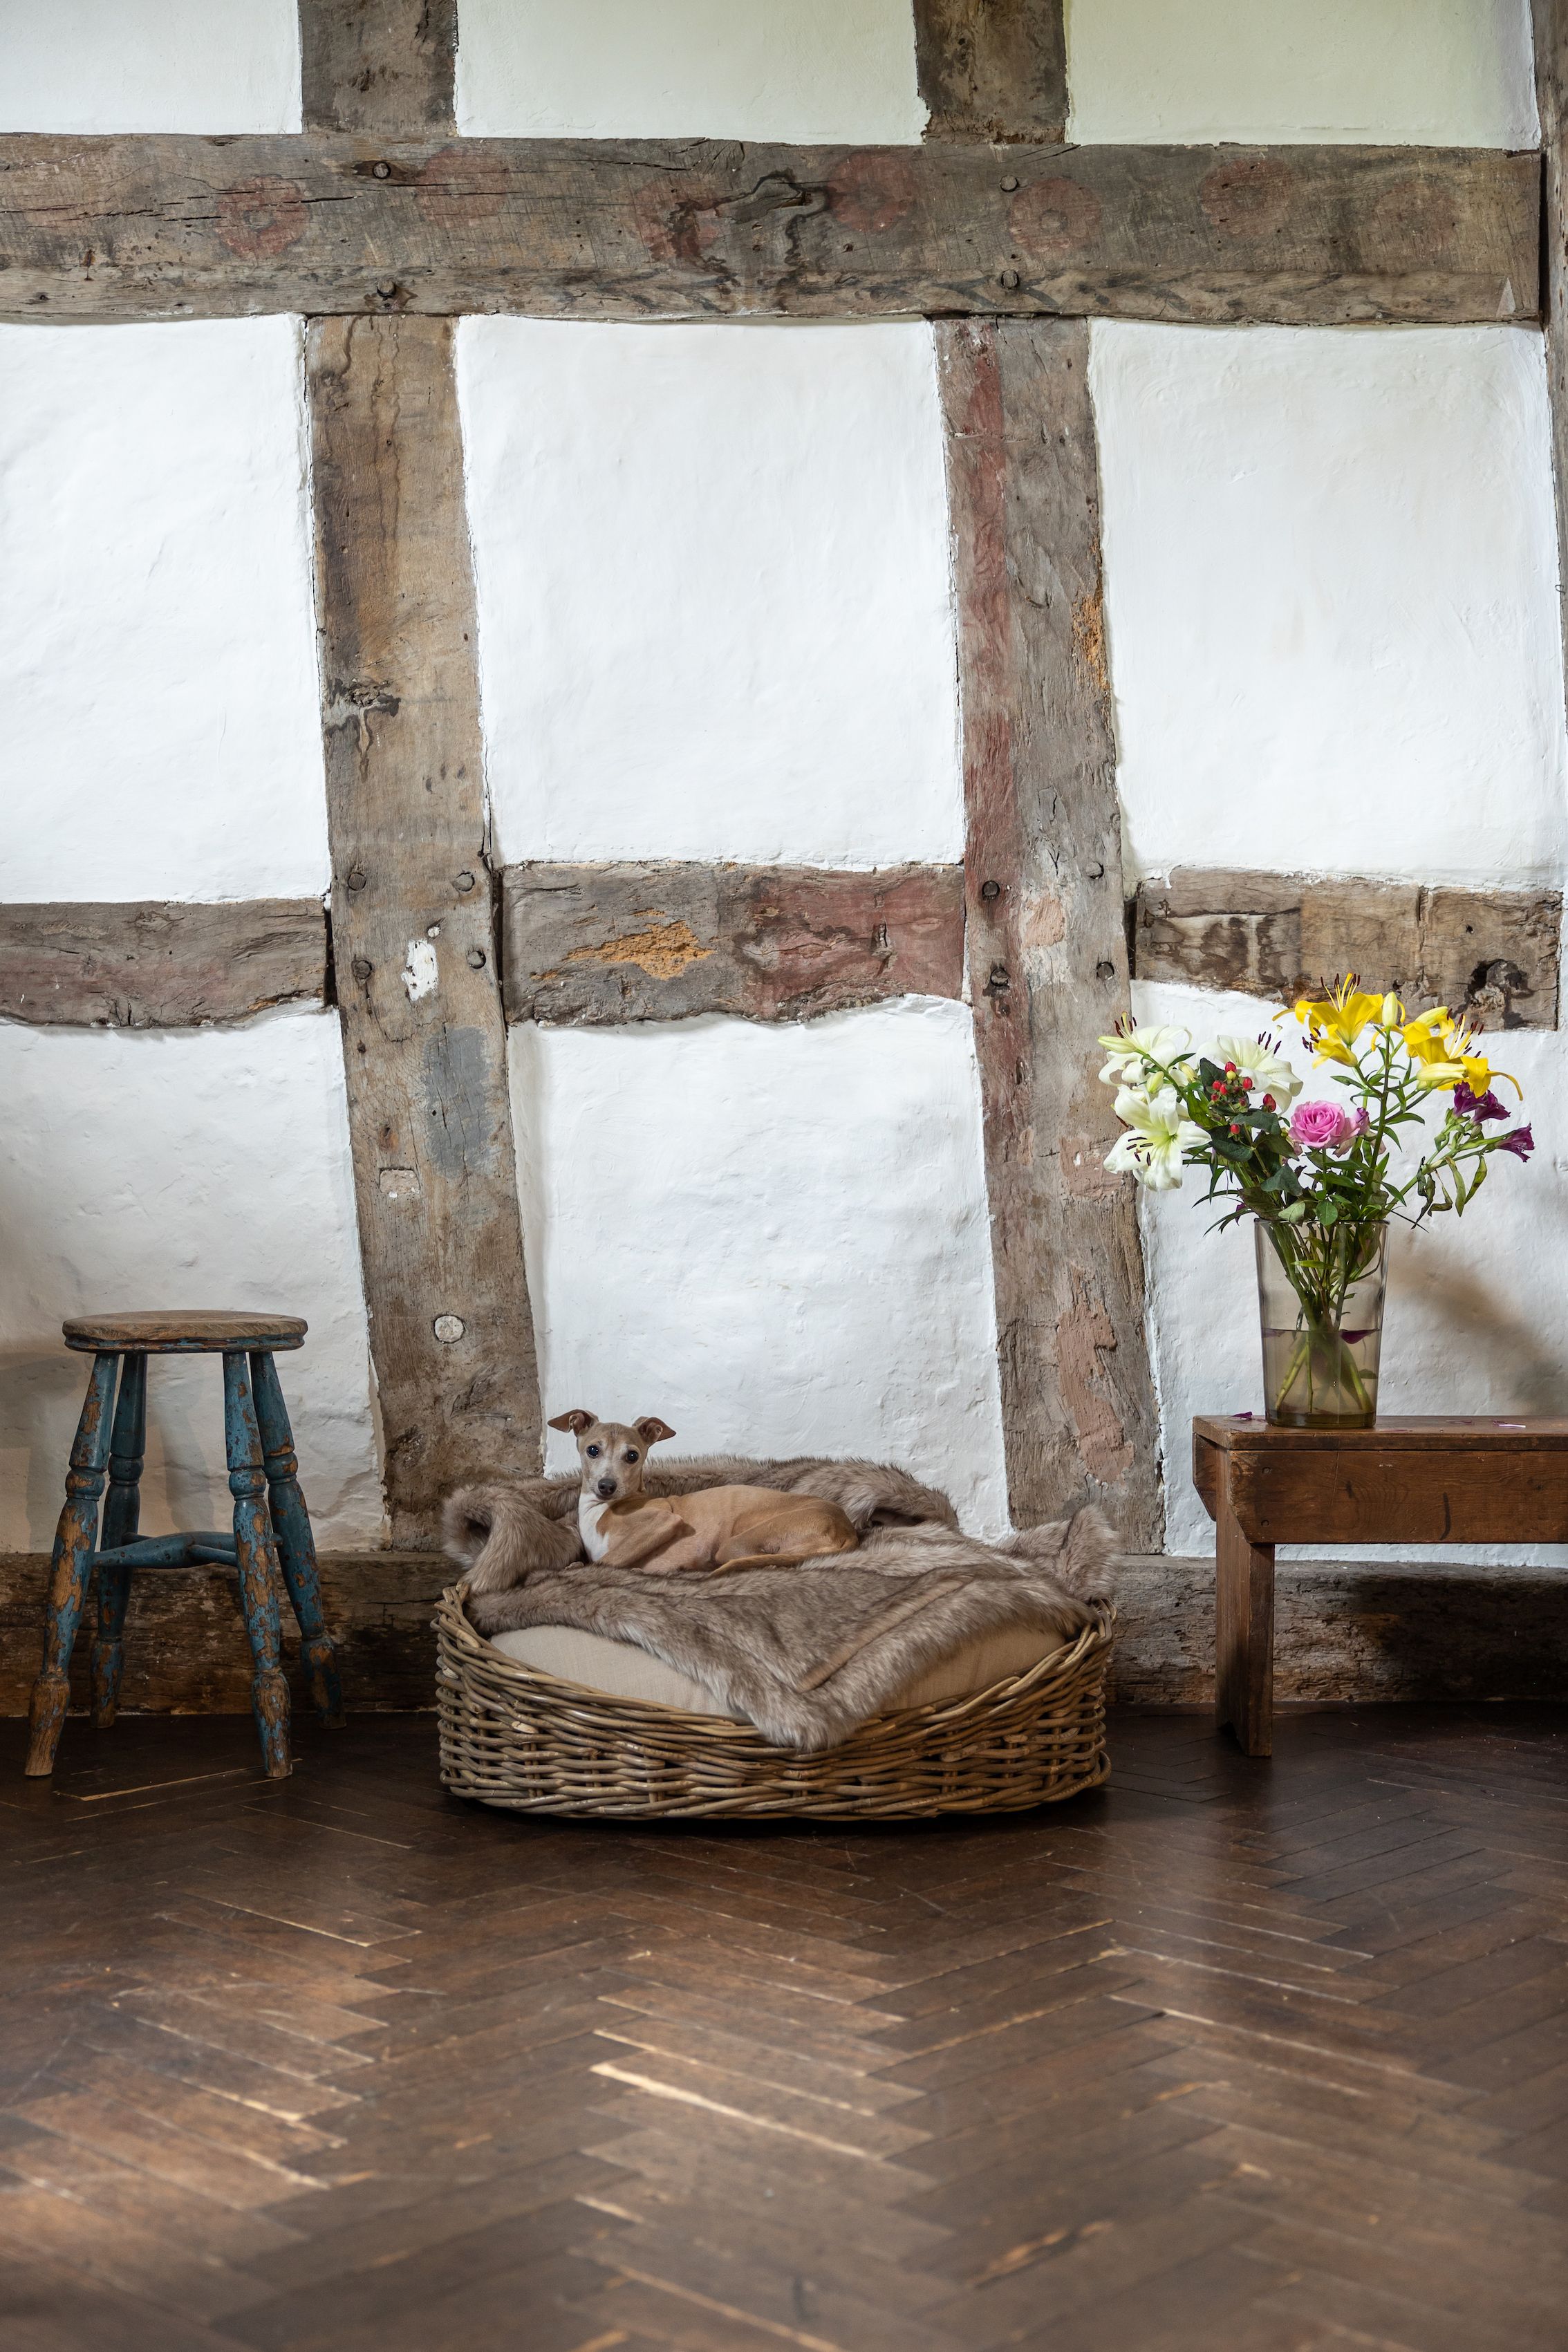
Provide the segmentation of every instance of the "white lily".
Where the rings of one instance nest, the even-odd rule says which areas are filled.
[[[1151,1062],[1167,1069],[1182,1062],[1192,1044],[1189,1031],[1176,1026],[1144,1026],[1100,1037],[1099,1044],[1107,1050],[1108,1059],[1099,1074],[1101,1082],[1116,1084],[1142,1076]]]
[[[1264,1093],[1273,1094],[1278,1108],[1286,1109],[1301,1090],[1303,1082],[1268,1037],[1219,1037],[1215,1040],[1211,1058],[1222,1066],[1231,1062]]]
[[[1184,1116],[1180,1096],[1168,1086],[1150,1094],[1129,1087],[1118,1094],[1114,1109],[1127,1129],[1107,1156],[1104,1165],[1112,1172],[1131,1172],[1144,1188],[1156,1192],[1178,1188],[1182,1181],[1185,1152],[1205,1142],[1205,1129]]]

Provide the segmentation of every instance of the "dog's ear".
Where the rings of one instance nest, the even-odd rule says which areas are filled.
[[[597,1415],[581,1409],[573,1409],[550,1420],[548,1425],[552,1428],[571,1433],[577,1435],[595,1423]]]
[[[659,1442],[673,1438],[677,1433],[658,1417],[640,1418],[634,1425],[637,1433],[649,1446]]]

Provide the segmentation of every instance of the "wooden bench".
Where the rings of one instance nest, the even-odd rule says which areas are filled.
[[[1194,1481],[1216,1529],[1215,1715],[1251,1757],[1271,1754],[1275,1547],[1281,1542],[1322,1544],[1568,1543],[1568,1418],[1393,1417],[1362,1431],[1289,1430],[1245,1415],[1196,1417],[1193,1425]]]

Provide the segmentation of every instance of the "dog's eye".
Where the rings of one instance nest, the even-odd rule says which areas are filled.
[[[639,1458],[636,1451],[628,1450],[624,1454],[623,1460],[629,1465],[635,1465]]]
[[[585,1450],[589,1458],[597,1458],[602,1449],[596,1444],[591,1444]]]

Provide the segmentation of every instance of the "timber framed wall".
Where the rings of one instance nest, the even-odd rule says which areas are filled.
[[[1561,677],[1510,755],[1538,769],[1536,832],[1463,877],[1435,837],[1431,866],[1391,872],[1384,849],[1251,861],[1195,824],[1151,867],[1135,724],[1146,707],[1132,583],[1127,475],[1106,419],[1203,393],[1163,382],[1138,339],[1181,326],[1234,330],[1242,373],[1281,329],[1409,326],[1436,352],[1532,352],[1561,269],[1558,12],[1537,0],[1543,153],[1505,144],[1068,140],[1068,47],[1059,0],[914,0],[908,68],[929,121],[920,144],[620,135],[494,136],[460,127],[462,29],[453,0],[300,0],[298,130],[0,133],[0,320],[115,338],[244,320],[262,341],[300,317],[310,456],[328,916],[304,886],[237,893],[218,856],[165,877],[149,852],[122,903],[28,885],[0,913],[0,1018],[27,1028],[179,1031],[331,1002],[342,1031],[346,1134],[390,1542],[405,1552],[429,1545],[442,1492],[468,1474],[541,1458],[536,1318],[546,1145],[516,1124],[546,1097],[551,1034],[602,1033],[610,1056],[647,1025],[719,1015],[769,1027],[876,1009],[896,1072],[910,1006],[927,1005],[944,1055],[972,1021],[994,1299],[995,1369],[963,1412],[998,1414],[1008,1510],[1025,1523],[1092,1495],[1143,1555],[1166,1543],[1160,1385],[1169,1448],[1190,1374],[1165,1335],[1193,1317],[1192,1263],[1167,1214],[1155,1221],[1153,1318],[1132,1198],[1099,1166],[1114,1128],[1093,1042],[1129,1001],[1255,1022],[1282,990],[1372,955],[1423,1002],[1445,996],[1542,1043],[1530,1070],[1554,1084],[1562,862]],[[652,841],[637,856],[514,856],[486,793],[486,535],[473,499],[483,338],[529,320],[702,335],[763,320],[897,337],[914,314],[932,320],[956,620],[963,834],[931,854],[889,836],[871,865]],[[354,1304],[338,1285],[324,1381],[353,1348]],[[319,1223],[323,1260],[347,1211],[299,1194],[293,1213]],[[689,1066],[742,1088],[756,1084],[715,1045]],[[1552,415],[1563,447],[1562,357],[1550,335]],[[203,1287],[225,1279],[211,1223]]]

